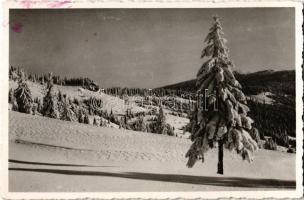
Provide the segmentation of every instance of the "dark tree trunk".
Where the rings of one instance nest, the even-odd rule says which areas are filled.
[[[224,174],[223,163],[223,153],[224,155],[223,148],[223,140],[221,140],[223,139],[219,140],[218,145],[218,169],[217,173],[220,174]]]

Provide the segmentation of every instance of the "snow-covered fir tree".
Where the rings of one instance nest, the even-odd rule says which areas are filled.
[[[38,105],[34,103],[32,107],[32,113],[33,115],[37,115],[38,113]]]
[[[170,124],[166,124],[166,134],[170,136],[174,136],[175,135],[174,130],[174,126],[173,128]]]
[[[47,92],[44,98],[43,97],[43,102],[42,115],[48,117],[58,119],[60,116],[58,105],[58,96],[55,90],[55,88],[53,84],[52,79],[50,78],[48,83],[47,84]]]
[[[14,92],[12,88],[11,89],[10,87],[8,96],[9,98],[9,103],[11,103],[12,105],[14,98],[15,100],[14,93]]]
[[[43,106],[40,98],[35,98],[34,100],[34,104],[35,102],[37,106],[37,112],[40,113],[42,112]]]
[[[86,112],[84,115],[84,123],[86,124],[90,124],[90,121],[89,116]]]
[[[93,125],[98,126],[100,124],[97,123],[97,119],[94,117],[93,121]]]
[[[138,131],[145,132],[147,132],[147,126],[144,120],[144,117],[143,116],[139,116],[135,124],[135,125],[134,129]]]
[[[31,113],[32,111],[32,107],[33,101],[31,92],[26,82],[26,79],[23,71],[20,71],[20,79],[18,83],[18,87],[16,88],[14,92],[14,96],[16,100],[17,105],[17,109],[19,112],[26,113]],[[14,99],[13,100],[14,102]]]
[[[249,133],[250,133],[251,137],[257,142],[259,148],[262,148],[262,142],[260,136],[260,134],[257,128],[253,127],[252,128]]]
[[[158,129],[158,133],[161,134],[166,134],[167,130],[166,122],[166,118],[165,114],[161,105],[159,107],[159,112],[157,120]]]
[[[247,116],[249,109],[246,105],[246,98],[242,91],[242,87],[236,79],[232,71],[233,64],[228,57],[228,50],[225,44],[226,40],[222,37],[223,33],[219,19],[214,17],[213,25],[210,29],[210,31],[205,40],[207,46],[203,49],[201,57],[205,59],[206,61],[197,73],[196,85],[198,94],[202,94],[202,100],[198,102],[196,107],[191,116],[191,130],[192,134],[191,138],[193,143],[186,154],[188,158],[187,166],[192,167],[198,159],[204,161],[204,154],[211,147],[218,142],[218,154],[219,158],[218,167],[218,173],[223,175],[223,145],[230,150],[234,150],[241,155],[244,160],[252,161],[251,153],[258,149],[257,143],[251,138],[249,133],[253,120]]]
[[[106,120],[105,120],[102,118],[100,118],[100,126],[103,127],[107,127],[107,123]]]
[[[61,113],[60,114],[60,118],[61,120],[70,121],[76,121],[76,115],[72,109],[71,103],[69,99],[70,98],[65,97],[61,100],[62,104],[62,107],[63,109]]]
[[[18,107],[15,96],[14,95],[14,90],[11,88],[10,87],[9,94],[9,102],[11,105],[11,109],[14,111],[18,111]]]
[[[41,85],[44,85],[45,81],[43,75],[41,78],[41,82],[40,80]]]
[[[78,112],[78,122],[80,123],[84,123],[85,119],[84,121],[85,116],[85,112],[81,109],[79,109]]]
[[[38,112],[41,113],[42,113],[43,108],[43,104],[41,100],[42,99],[39,99],[38,106]]]

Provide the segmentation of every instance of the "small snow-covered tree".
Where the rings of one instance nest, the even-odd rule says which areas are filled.
[[[257,128],[252,127],[252,128],[249,133],[250,133],[250,136],[253,137],[251,138],[255,140],[258,145],[259,148],[262,148],[262,143],[259,132]]]
[[[11,66],[10,65],[9,72],[9,79],[15,81],[18,79],[17,69],[15,67]]]
[[[90,121],[89,116],[86,112],[84,115],[84,123],[86,124],[90,124]]]
[[[42,84],[40,85],[44,85],[45,83],[44,76],[42,76],[41,79],[40,83]]]
[[[140,117],[140,131],[143,132],[147,132],[147,126],[143,117]]]
[[[14,95],[16,99],[16,102],[18,106],[18,111],[20,112],[27,113],[31,113],[33,101],[31,92],[26,82],[25,76],[23,71],[20,71],[20,78],[17,89],[14,91]]]
[[[9,98],[9,103],[11,103],[12,104],[15,98],[14,96],[14,92],[12,88],[11,89],[10,87],[8,96]]]
[[[198,94],[203,94],[199,100],[196,107],[191,116],[192,134],[191,138],[193,143],[185,156],[189,158],[187,165],[188,167],[192,167],[198,159],[204,161],[204,153],[211,147],[218,142],[218,173],[223,175],[223,147],[234,150],[241,155],[244,160],[252,161],[251,153],[258,148],[257,143],[253,140],[248,132],[252,127],[253,120],[247,116],[249,109],[246,105],[246,98],[241,90],[242,88],[238,81],[236,80],[232,70],[233,65],[228,56],[228,50],[225,44],[226,40],[222,37],[223,33],[219,19],[214,16],[214,21],[210,31],[205,40],[207,46],[203,49],[201,57],[206,59],[206,61],[197,73],[196,83]]]
[[[37,115],[38,113],[38,106],[35,102],[32,107],[32,113],[33,115]]]
[[[166,124],[166,130],[167,130],[166,134],[170,136],[174,136],[175,135],[174,131],[174,127],[169,124]]]
[[[60,114],[58,106],[58,96],[56,93],[55,88],[53,84],[52,79],[49,79],[49,81],[47,85],[47,92],[43,99],[43,102],[42,115],[48,117],[58,119],[60,116]]]
[[[41,113],[42,107],[41,109],[42,105],[41,107],[41,101],[37,96],[35,99],[34,97],[33,105],[33,109],[32,109],[35,114],[33,112],[34,115],[37,114]]]
[[[157,120],[158,129],[158,133],[161,134],[166,134],[167,130],[166,121],[166,117],[164,112],[162,106],[159,106],[159,112]]]
[[[107,125],[106,120],[105,120],[102,118],[100,118],[100,126],[103,127],[107,127]]]
[[[76,115],[72,109],[72,106],[71,106],[69,98],[65,97],[64,97],[61,102],[62,102],[62,109],[63,109],[61,113],[60,114],[60,118],[61,120],[70,121],[76,121]]]
[[[135,130],[143,132],[147,132],[147,127],[143,117],[141,116],[139,116],[134,126]]]
[[[94,117],[93,121],[93,125],[98,126],[100,124],[97,123],[97,119]]]
[[[146,132],[151,133],[151,129],[149,124],[146,124]]]
[[[13,111],[18,111],[18,105],[15,97],[14,90],[13,92],[12,87],[9,92],[9,103],[11,103],[12,107],[11,107]]]
[[[84,123],[85,119],[84,121],[85,115],[85,111],[84,113],[83,109],[79,109],[78,112],[78,122],[80,123]]]

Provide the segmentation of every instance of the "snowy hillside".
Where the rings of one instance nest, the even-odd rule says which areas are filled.
[[[224,159],[225,176],[216,175],[217,155],[216,149],[210,151],[206,156],[204,164],[199,163],[190,169],[186,167],[186,160],[184,155],[190,144],[189,140],[176,137],[100,127],[58,120],[10,111],[9,136],[9,191],[37,191],[41,192],[50,191],[152,191],[190,191],[221,190],[249,190],[259,188],[263,190],[274,190],[282,188],[295,189],[295,154],[290,154],[274,151],[260,150],[255,155],[254,162],[250,164],[241,160],[238,156],[226,151]]]
[[[135,113],[145,111],[145,109],[135,105],[130,106],[126,105],[124,101],[121,99],[117,97],[105,94],[106,93],[99,92],[95,92],[84,89],[82,87],[78,86],[65,86],[55,85],[57,91],[59,91],[64,94],[73,99],[74,98],[81,100],[87,99],[91,97],[100,98],[103,102],[103,109],[109,112],[112,110],[114,114],[120,114],[125,113],[125,110],[130,109]],[[46,92],[46,85],[42,85],[38,83],[34,83],[30,81],[26,81],[32,94],[33,98],[33,99],[37,97],[42,100]],[[9,81],[9,85],[13,90],[17,88],[18,84],[18,83],[14,81]]]

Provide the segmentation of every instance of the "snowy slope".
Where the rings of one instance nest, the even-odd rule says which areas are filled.
[[[80,100],[87,99],[91,97],[95,97],[102,100],[103,104],[103,109],[108,111],[109,113],[112,110],[114,114],[124,114],[126,110],[127,109],[131,109],[133,113],[141,112],[145,111],[145,109],[141,107],[135,105],[129,106],[125,104],[124,100],[123,100],[118,97],[113,96],[100,92],[95,92],[84,89],[78,86],[66,86],[54,85],[55,88],[63,94],[65,94],[69,97],[71,98],[75,98]],[[27,81],[28,85],[33,97],[33,99],[37,97],[41,99],[41,101],[46,93],[46,87],[47,86],[36,83],[30,82],[32,81]],[[10,88],[15,89],[16,89],[18,85],[17,82],[9,80],[9,84]]]
[[[270,92],[264,92],[260,93],[256,95],[249,95],[249,97],[247,97],[259,103],[272,104],[274,104],[274,100],[270,97],[275,94],[273,94]]]
[[[9,127],[9,191],[16,191],[96,191],[188,191],[217,190],[250,190],[261,189],[270,190],[284,188],[293,189],[295,185],[295,154],[290,154],[273,151],[261,150],[256,153],[254,162],[250,164],[241,160],[238,156],[225,151],[224,163],[225,169],[225,176],[216,175],[217,157],[216,149],[207,153],[204,164],[198,163],[191,169],[187,168],[184,155],[191,142],[186,139],[146,133],[99,127],[63,121],[10,111],[9,116],[10,120]]]

